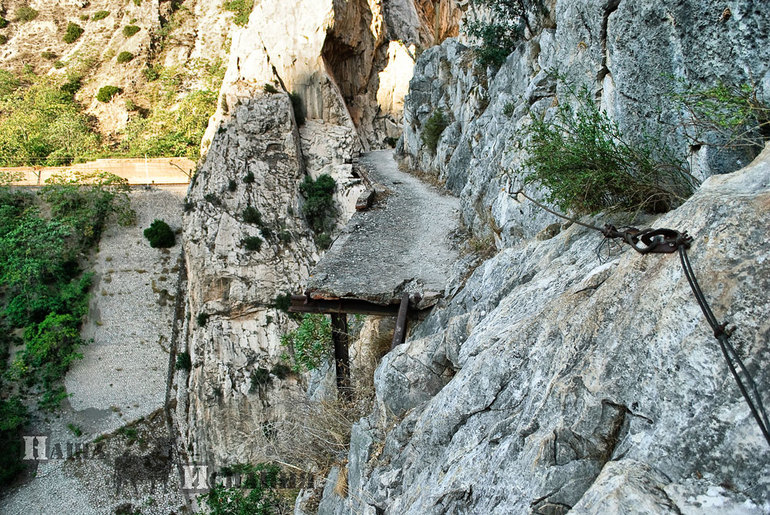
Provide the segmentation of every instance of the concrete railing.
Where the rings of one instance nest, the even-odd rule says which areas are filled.
[[[130,185],[173,184],[187,184],[195,170],[195,162],[187,158],[178,158],[156,158],[100,159],[84,163],[80,163],[69,166],[51,167],[0,167],[0,173],[18,174],[24,178],[10,184],[22,186],[31,186],[44,185],[51,176],[64,170],[73,170],[87,172],[99,171],[108,172],[127,179]]]

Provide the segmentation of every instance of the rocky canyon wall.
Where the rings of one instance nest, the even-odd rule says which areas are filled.
[[[753,83],[766,105],[770,99],[767,37],[770,14],[757,2],[719,2],[587,1],[558,0],[529,41],[523,42],[498,71],[479,68],[470,49],[453,38],[422,53],[405,103],[404,136],[397,147],[410,167],[433,174],[461,199],[464,220],[475,237],[494,236],[498,254],[482,263],[468,279],[452,279],[447,285],[448,298],[400,346],[385,357],[374,375],[378,401],[372,414],[355,424],[347,463],[329,475],[319,513],[414,514],[477,513],[767,513],[770,452],[724,362],[719,347],[703,317],[675,255],[640,255],[626,247],[607,252],[600,234],[553,217],[522,198],[512,199],[504,170],[522,170],[523,129],[534,116],[552,116],[557,104],[568,101],[568,85],[587,86],[595,99],[629,135],[660,125],[678,126],[685,114],[674,110],[664,94],[676,76],[701,87],[719,82]],[[675,210],[637,223],[686,231],[695,238],[689,251],[696,274],[717,317],[739,327],[731,338],[763,393],[766,389],[770,306],[763,292],[769,288],[767,231],[770,193],[770,149],[750,163],[751,155],[723,150],[716,134],[707,135],[697,149],[676,129],[669,141],[688,154],[692,171],[705,181],[692,198]],[[433,155],[422,140],[425,123],[437,109],[450,118]],[[614,222],[611,215],[599,215],[594,223]]]

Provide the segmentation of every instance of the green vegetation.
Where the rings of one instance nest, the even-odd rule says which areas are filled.
[[[235,192],[237,189],[237,184],[235,180],[231,179],[228,182],[228,191],[233,192]]]
[[[34,20],[38,17],[39,13],[38,11],[28,6],[21,6],[16,9],[15,14],[15,21],[22,22],[22,23]]]
[[[695,184],[688,171],[685,160],[675,155],[661,138],[645,133],[632,142],[611,119],[597,107],[587,89],[571,95],[575,108],[565,98],[560,104],[553,119],[535,119],[528,130],[529,139],[526,148],[528,157],[524,164],[534,172],[525,179],[525,183],[537,183],[546,191],[546,199],[564,210],[580,214],[612,209],[633,211],[664,212],[675,207],[692,194]]]
[[[508,101],[504,106],[503,110],[503,114],[504,114],[509,117],[513,115],[515,111],[516,107],[515,103],[511,101]]]
[[[227,467],[227,471],[223,470],[223,475],[228,476],[238,474],[242,476],[240,487],[227,488],[221,484],[214,486],[208,493],[198,497],[199,503],[208,507],[207,512],[213,515],[274,515],[287,512],[288,508],[278,490],[278,481],[280,469],[276,466],[271,464],[259,464],[255,466],[246,464],[240,464]]]
[[[273,86],[274,85],[269,83],[265,83],[263,87],[264,92],[270,94],[274,94],[278,93],[278,90]]]
[[[258,391],[262,388],[268,385],[272,381],[269,370],[261,367],[259,367],[251,372],[250,379],[250,392],[253,393]]]
[[[542,0],[471,0],[471,6],[475,9],[480,9],[490,14],[486,17],[473,19],[466,25],[466,32],[471,39],[475,39],[478,43],[476,50],[477,60],[481,65],[499,67],[525,36],[527,31],[533,33],[529,18],[532,13],[543,13],[545,8]]]
[[[92,17],[92,20],[97,21],[101,20],[109,16],[110,15],[110,11],[105,10],[102,10],[95,12]]]
[[[289,94],[296,122],[298,126],[304,126],[306,119],[306,113],[303,100],[299,94],[295,92]]]
[[[202,60],[189,64],[190,68],[188,71],[178,67],[148,67],[143,70],[144,77],[153,82],[152,86],[148,85],[145,95],[153,110],[146,116],[131,117],[119,149],[119,154],[128,157],[165,157],[170,156],[187,157],[196,161],[200,156],[200,144],[210,116],[216,109],[218,90],[224,76],[225,68],[221,60],[211,62]],[[194,76],[202,78],[206,81],[206,87],[189,93],[183,85]]]
[[[748,147],[759,153],[770,136],[770,107],[757,98],[757,92],[754,85],[745,83],[736,85],[724,82],[720,82],[711,87],[694,87],[679,79],[676,85],[680,92],[671,93],[679,108],[689,114],[685,126],[694,145],[702,145],[704,133],[718,133],[725,142],[724,147]]]
[[[20,458],[23,454],[23,446],[22,431],[29,419],[27,410],[18,397],[12,397],[8,399],[0,399],[0,451],[0,486],[5,486],[11,483],[18,473],[24,469],[24,465]],[[6,368],[4,363],[1,368]]]
[[[247,206],[244,210],[242,214],[242,220],[246,223],[258,225],[262,225],[262,220],[260,211],[256,208],[252,206]]]
[[[9,21],[3,17],[1,15],[0,17],[0,29],[3,28],[7,27],[9,25]]]
[[[202,312],[197,315],[196,320],[197,323],[199,327],[205,327],[208,321],[210,316],[208,313]]]
[[[319,314],[305,314],[298,328],[282,336],[281,341],[282,345],[287,347],[288,352],[287,356],[292,362],[292,370],[296,372],[309,371],[317,368],[331,355],[332,343],[332,333],[330,320],[327,316]]]
[[[47,60],[52,60],[57,58],[58,57],[54,52],[48,51],[43,51],[40,56]]]
[[[0,45],[3,45],[7,43],[8,41],[8,36],[4,35],[5,34],[0,34]]]
[[[449,120],[440,109],[433,112],[433,113],[426,122],[421,137],[423,142],[433,155],[435,154],[440,136],[449,124]]]
[[[192,367],[192,363],[190,353],[185,351],[177,354],[176,365],[175,363],[177,369],[189,371]]]
[[[287,312],[291,304],[291,293],[286,293],[284,294],[278,294],[275,298],[273,302],[273,307],[281,311]]]
[[[156,219],[151,223],[150,227],[146,228],[143,233],[144,235],[149,241],[152,248],[169,248],[174,246],[176,242],[174,232],[168,224],[162,220]]]
[[[327,174],[323,174],[315,181],[307,175],[300,187],[300,191],[305,198],[302,209],[308,223],[315,232],[319,234],[332,228],[336,214],[333,195],[336,188],[336,184],[333,178]]]
[[[128,51],[123,51],[118,54],[118,55],[116,59],[117,63],[122,64],[130,62],[134,58],[134,54]]]
[[[236,13],[233,20],[236,25],[241,26],[246,26],[248,23],[249,17],[253,9],[254,0],[229,0],[224,3],[224,9]]]
[[[324,232],[319,234],[315,237],[315,241],[317,245],[320,249],[325,250],[329,248],[333,242],[331,237],[328,233]]]
[[[80,263],[97,242],[108,219],[115,214],[119,222],[129,224],[134,219],[127,195],[128,185],[125,179],[101,172],[89,173],[68,172],[55,176],[41,189],[39,201],[27,193],[0,188],[0,344],[2,379],[16,382],[22,393],[29,389],[39,400],[40,408],[54,410],[67,395],[60,383],[73,360],[81,357],[78,349],[86,343],[80,337],[80,325],[88,310],[88,292],[91,282],[91,274],[81,272]],[[15,357],[9,370],[4,370],[9,346],[20,342],[24,347]],[[19,414],[18,404],[10,401],[2,407]],[[19,328],[23,338],[19,339],[12,335]],[[45,202],[45,210],[38,206],[40,202]]]
[[[291,368],[283,364],[278,363],[271,368],[270,372],[280,380],[283,380],[291,374]]]
[[[253,172],[249,171],[243,178],[243,182],[249,184],[251,184],[255,182],[255,176]]]
[[[241,244],[246,250],[251,251],[260,251],[263,241],[259,236],[248,236],[241,240]]]
[[[82,436],[82,430],[80,427],[68,422],[67,427],[76,437],[78,437]]]
[[[96,97],[98,101],[105,103],[109,102],[114,96],[122,92],[122,89],[116,86],[109,85],[105,85],[99,89]]]
[[[124,37],[129,38],[136,34],[137,33],[141,30],[139,26],[133,25],[127,25],[123,27],[122,32],[124,36]]]
[[[80,26],[72,22],[68,23],[66,31],[63,37],[64,42],[71,44],[75,42],[84,33],[84,29]]]
[[[70,90],[58,87],[50,78],[27,77],[19,80],[9,72],[0,70],[0,166],[45,165],[65,165],[71,163],[74,157],[92,155],[99,147],[99,138],[92,128],[92,120],[81,112],[81,108],[74,100]]]

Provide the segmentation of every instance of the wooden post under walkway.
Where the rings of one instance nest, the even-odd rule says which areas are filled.
[[[289,312],[302,313],[319,313],[331,315],[332,335],[334,349],[336,372],[336,382],[339,393],[350,400],[351,390],[348,327],[347,320],[347,315],[353,313],[382,316],[396,316],[397,318],[391,349],[404,342],[407,329],[410,299],[409,294],[405,292],[402,296],[399,304],[382,305],[373,303],[365,300],[352,298],[326,299],[314,299],[307,295],[292,295]]]

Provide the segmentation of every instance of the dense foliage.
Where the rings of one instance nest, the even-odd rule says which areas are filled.
[[[237,475],[241,478],[240,485],[228,488],[220,484],[215,486],[206,494],[199,497],[200,504],[206,504],[211,515],[275,515],[285,512],[287,508],[278,491],[279,475],[280,470],[277,466],[270,464],[251,465],[247,464],[239,464],[228,468],[226,477]]]
[[[143,235],[147,238],[152,248],[169,248],[174,246],[176,242],[174,232],[168,224],[164,220],[155,219],[150,226],[143,231]]]
[[[105,103],[109,102],[113,97],[121,92],[121,88],[111,85],[105,85],[98,90],[96,97],[98,101]]]
[[[336,214],[333,195],[336,188],[336,183],[332,177],[326,174],[321,174],[316,181],[307,175],[300,187],[300,191],[304,197],[305,201],[302,207],[303,213],[312,229],[319,234],[330,229],[333,224]]]
[[[116,62],[120,64],[129,63],[132,59],[133,61],[134,56],[131,52],[125,51],[121,51],[116,58]]]
[[[97,172],[88,174],[72,173],[55,176],[41,189],[38,200],[31,194],[0,187],[0,381],[12,381],[23,396],[29,390],[43,409],[55,409],[66,395],[61,381],[72,362],[80,357],[79,348],[86,343],[80,337],[81,324],[88,311],[88,294],[92,275],[81,270],[83,259],[97,242],[108,218],[115,215],[121,223],[131,223],[133,216],[126,193],[128,186],[125,180],[112,175]],[[26,421],[26,410],[17,397],[3,397],[0,401],[0,482],[9,482],[20,469],[15,439]],[[23,345],[6,370],[11,345]],[[12,389],[3,387],[1,391],[6,392]]]
[[[90,156],[100,147],[100,139],[93,129],[94,121],[84,114],[73,98],[76,87],[67,88],[59,86],[49,79],[26,76],[20,79],[6,71],[0,71],[0,166],[45,165],[59,165],[72,163],[74,156]]]
[[[465,30],[470,37],[477,42],[476,54],[480,64],[485,65],[500,66],[525,36],[527,31],[532,32],[529,17],[540,12],[544,9],[542,0],[471,0],[471,4],[476,14],[467,25]]]
[[[525,183],[538,183],[545,190],[547,200],[557,205],[563,210],[578,213],[592,213],[608,209],[617,209],[633,211],[664,212],[675,207],[692,194],[695,184],[687,169],[686,161],[673,153],[662,138],[647,133],[633,140],[624,135],[617,126],[593,101],[589,92],[584,90],[559,104],[554,117],[534,120],[529,129],[529,138],[526,147],[528,157],[524,164],[534,172],[525,178]]]
[[[449,121],[441,110],[436,110],[428,119],[425,124],[421,137],[422,140],[431,153],[435,154],[440,136],[449,124]]]
[[[66,31],[63,37],[64,42],[71,44],[78,40],[83,33],[84,33],[84,29],[80,26],[72,22],[68,23]]]
[[[298,328],[282,336],[281,342],[287,349],[286,359],[293,363],[292,368],[295,372],[309,371],[317,368],[330,356],[332,347],[332,335],[331,322],[327,316],[319,314],[305,314]]]

